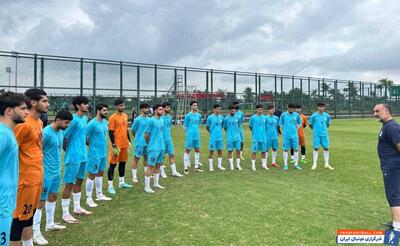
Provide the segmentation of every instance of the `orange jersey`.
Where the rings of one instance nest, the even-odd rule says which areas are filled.
[[[43,163],[42,140],[42,127],[43,123],[40,119],[36,120],[30,114],[26,118],[24,123],[17,125],[14,129],[14,133],[18,143],[19,147],[19,181],[18,185],[30,186],[32,185],[41,184],[43,179]]]
[[[113,113],[109,119],[109,130],[114,131],[114,135],[115,143],[119,148],[127,148],[128,146],[128,138],[127,134],[128,130],[128,115],[124,113]]]
[[[300,114],[301,120],[302,120],[302,124],[298,129],[298,134],[299,138],[304,138],[305,136],[304,128],[308,125],[308,121],[306,116],[304,114]]]

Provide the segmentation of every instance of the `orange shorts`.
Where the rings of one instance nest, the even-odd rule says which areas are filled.
[[[305,136],[299,136],[299,145],[302,146],[306,146],[306,141]]]
[[[128,148],[122,148],[120,151],[119,155],[115,157],[112,151],[112,148],[110,148],[109,155],[109,162],[113,164],[118,164],[120,162],[127,162],[128,158]]]
[[[16,208],[14,212],[14,218],[18,218],[20,220],[27,220],[34,216],[33,215],[35,210],[38,206],[41,194],[42,188],[42,183],[39,184],[30,186],[18,186],[17,197],[17,204]]]

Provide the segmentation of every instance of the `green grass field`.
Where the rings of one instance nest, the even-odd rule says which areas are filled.
[[[215,171],[211,173],[207,171],[201,174],[192,172],[183,178],[168,177],[159,182],[167,188],[152,195],[143,193],[143,183],[128,190],[117,190],[117,194],[112,201],[99,203],[99,207],[91,210],[94,214],[89,217],[81,218],[81,225],[69,225],[65,231],[57,232],[42,232],[51,245],[335,245],[336,229],[381,229],[380,223],[388,221],[390,217],[383,189],[382,177],[376,150],[377,138],[381,124],[371,119],[365,120],[334,120],[330,130],[331,138],[331,165],[335,167],[335,171],[324,170],[322,152],[319,159],[319,167],[315,172],[309,169],[311,164],[303,165],[303,172],[294,171],[292,165],[288,172],[276,169],[269,171],[262,170],[260,161],[257,162],[258,171],[254,172],[250,170],[250,147],[251,135],[246,126],[245,155],[246,161],[242,162],[243,171]],[[182,170],[184,131],[177,126],[173,131],[177,162],[180,172]],[[206,131],[202,127],[202,150],[201,161],[206,169],[208,165],[207,151],[208,137]],[[307,158],[310,164],[312,158],[311,131],[307,127]],[[57,205],[56,221],[61,221],[60,200]],[[130,162],[128,162],[126,179],[131,181]],[[282,153],[280,149],[278,163],[282,165]],[[226,153],[224,153],[224,166],[228,167]]]

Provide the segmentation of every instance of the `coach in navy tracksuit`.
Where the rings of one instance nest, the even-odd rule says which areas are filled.
[[[395,230],[400,231],[400,125],[392,118],[390,106],[386,104],[377,104],[374,108],[374,117],[378,119],[382,122],[383,126],[380,132],[379,137],[378,145],[377,147],[382,169],[386,196],[389,204],[392,217],[392,225]]]

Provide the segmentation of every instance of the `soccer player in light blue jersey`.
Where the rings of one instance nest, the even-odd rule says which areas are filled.
[[[168,154],[169,158],[169,161],[172,172],[172,176],[175,177],[183,177],[183,175],[178,172],[176,168],[175,160],[174,155],[174,147],[171,136],[172,120],[172,118],[170,114],[171,106],[169,102],[165,102],[162,104],[163,110],[163,114],[161,117],[162,121],[163,119],[164,127],[164,136],[165,154]],[[167,176],[164,169],[164,165],[163,164],[160,168],[160,173],[163,178],[167,178]]]
[[[295,111],[295,105],[292,103],[288,103],[288,111],[283,113],[280,117],[279,124],[283,129],[283,148],[284,170],[288,170],[288,150],[293,147],[294,151],[294,166],[296,170],[301,170],[301,168],[298,164],[298,148],[299,144],[298,131],[298,127],[300,127],[302,123],[300,115]]]
[[[26,98],[22,94],[10,92],[6,92],[0,95],[0,198],[0,245],[9,245],[11,226],[13,218],[13,213],[16,207],[17,199],[18,175],[19,168],[18,151],[18,146],[17,141],[13,132],[14,127],[19,123],[23,123],[29,112],[25,102]]]
[[[190,167],[190,153],[191,149],[195,149],[195,170],[198,172],[203,172],[200,166],[202,165],[200,162],[200,131],[199,127],[202,123],[202,118],[201,114],[197,112],[198,110],[198,105],[196,101],[190,101],[191,112],[187,113],[184,120],[184,127],[186,135],[185,138],[185,142],[184,165],[184,173],[189,174],[188,168]]]
[[[271,148],[272,150],[272,167],[280,168],[280,166],[276,163],[276,159],[278,146],[278,135],[279,119],[275,114],[274,116],[275,109],[273,105],[269,105],[268,108],[268,113],[266,116],[266,158],[268,163],[268,152]]]
[[[237,106],[231,105],[229,108],[229,114],[225,117],[223,126],[226,132],[226,144],[228,152],[228,158],[230,166],[230,170],[232,171],[234,170],[233,157],[233,152],[235,149],[236,153],[236,167],[238,170],[242,170],[241,166],[240,165],[241,158],[240,157],[241,142],[240,131],[240,119],[236,113],[237,111]]]
[[[134,155],[132,165],[132,175],[133,183],[138,183],[137,172],[137,168],[140,158],[144,157],[143,158],[144,172],[147,168],[147,143],[145,140],[145,131],[150,120],[150,119],[147,115],[149,111],[149,103],[141,103],[139,106],[140,110],[140,114],[134,121],[132,127],[132,131],[134,138]]]
[[[144,191],[147,193],[154,193],[154,190],[150,188],[150,177],[154,172],[154,189],[164,189],[164,187],[159,184],[160,170],[160,166],[162,165],[164,158],[164,152],[165,150],[163,133],[164,129],[164,124],[161,118],[163,114],[163,110],[162,105],[156,103],[153,107],[154,116],[150,120],[145,131],[145,139],[148,145],[148,167],[145,173],[145,186]]]
[[[264,114],[263,116],[263,106],[261,105],[257,105],[256,108],[256,112],[250,119],[249,123],[249,127],[252,132],[252,144],[251,148],[252,154],[251,158],[252,168],[253,171],[256,171],[256,153],[261,151],[262,166],[265,170],[269,170],[268,165],[267,167],[266,152],[266,118]]]
[[[88,177],[86,181],[86,203],[90,208],[97,207],[97,204],[93,201],[92,197],[93,187],[96,186],[96,201],[108,201],[112,199],[104,195],[102,191],[102,187],[103,175],[106,168],[107,162],[107,148],[108,140],[107,142],[108,122],[106,119],[108,115],[108,105],[100,103],[96,105],[96,117],[91,120],[88,124],[87,133],[86,132],[87,144],[89,145],[88,152],[88,159],[86,171]]]
[[[65,185],[62,195],[62,206],[63,212],[62,219],[67,223],[71,223],[75,224],[80,222],[69,214],[70,197],[72,191],[74,210],[73,208],[73,213],[77,215],[91,215],[92,213],[81,207],[80,203],[81,197],[81,187],[85,176],[87,156],[86,149],[86,138],[87,124],[88,120],[86,116],[89,109],[89,101],[87,97],[83,96],[78,96],[73,99],[73,105],[77,113],[73,115],[73,119],[64,133],[64,148],[65,152],[64,163],[64,173],[63,182]]]
[[[240,109],[240,103],[237,101],[236,100],[233,104],[233,106],[235,106],[237,110],[236,113],[236,115],[239,119],[240,126],[239,127],[241,143],[240,156],[241,160],[243,160],[244,162],[245,158],[243,156],[244,143],[244,139],[243,122],[245,121],[245,117],[243,112]]]
[[[311,168],[314,171],[317,167],[318,155],[319,149],[321,145],[324,150],[323,154],[325,163],[325,168],[332,170],[334,169],[329,163],[329,134],[328,129],[331,123],[331,118],[329,114],[325,112],[325,103],[319,102],[317,105],[318,111],[313,114],[310,118],[309,125],[313,132],[313,145],[314,149],[313,158],[313,164]]]
[[[35,243],[40,245],[47,244],[47,240],[41,235],[40,227],[43,207],[45,207],[46,213],[46,231],[58,230],[62,230],[66,228],[65,226],[54,223],[54,217],[57,198],[60,189],[61,173],[61,153],[63,142],[63,132],[68,126],[73,117],[71,113],[67,110],[61,110],[56,115],[54,122],[43,129],[42,136],[43,161],[44,171],[42,192],[38,208],[36,210],[33,219],[33,239]]]
[[[213,160],[214,151],[217,150],[218,164],[218,169],[222,170],[226,170],[225,169],[222,165],[222,159],[223,137],[223,125],[224,117],[220,114],[221,112],[221,107],[218,103],[213,106],[214,113],[207,118],[206,124],[206,128],[209,133],[210,133],[209,146],[209,171],[214,171]]]

